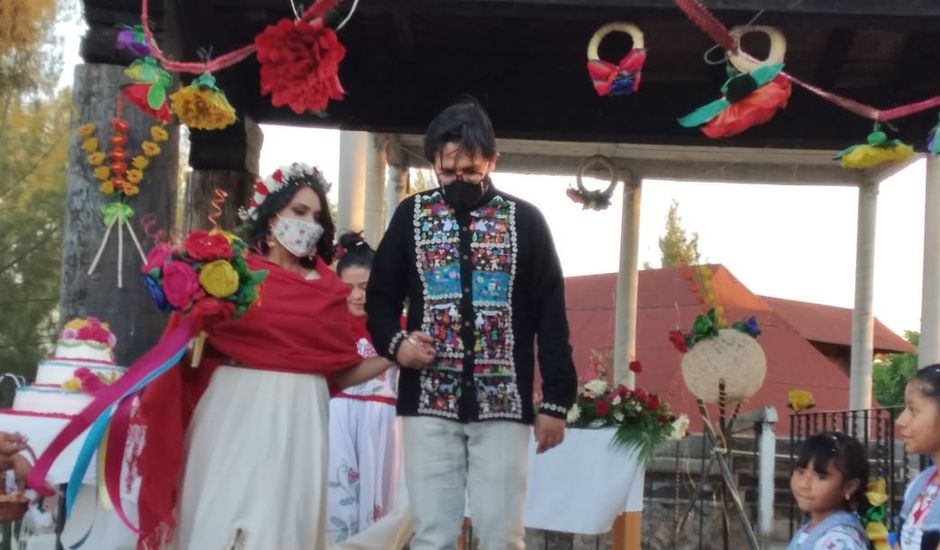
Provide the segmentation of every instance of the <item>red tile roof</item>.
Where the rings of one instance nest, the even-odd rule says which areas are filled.
[[[732,321],[755,315],[763,332],[759,339],[768,360],[768,370],[763,387],[744,405],[743,411],[774,404],[780,417],[777,433],[789,433],[789,411],[786,406],[787,390],[797,387],[811,391],[815,397],[818,410],[845,410],[848,406],[848,377],[840,368],[822,354],[765,300],[751,292],[721,265],[715,265],[713,269],[712,285],[717,301],[724,306],[726,319]],[[693,419],[698,417],[695,399],[685,388],[680,369],[682,356],[667,340],[668,331],[678,327],[687,332],[702,308],[683,273],[691,274],[695,271],[687,268],[639,271],[637,327],[637,357],[643,365],[643,372],[637,376],[637,385],[663,395],[676,411],[687,414]],[[594,377],[589,367],[590,349],[613,348],[614,332],[616,273],[566,278],[566,299],[575,362],[582,382]]]
[[[815,342],[834,344],[850,347],[851,341],[852,310],[847,308],[769,297],[760,297],[765,301],[806,339]],[[874,326],[874,348],[876,353],[916,353],[915,347],[875,319]]]

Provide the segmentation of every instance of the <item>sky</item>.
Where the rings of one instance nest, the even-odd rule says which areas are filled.
[[[854,187],[827,186],[734,184],[644,180],[641,194],[639,264],[660,267],[658,239],[664,231],[667,212],[672,201],[677,200],[683,227],[699,234],[699,250],[703,261],[721,264],[756,294],[851,308],[854,303],[855,260],[858,192]],[[920,160],[881,183],[878,198],[874,299],[874,314],[893,331],[919,330],[923,242],[925,161]],[[584,211],[564,194],[574,182],[574,173],[571,177],[497,173],[493,177],[496,187],[536,204],[547,218],[566,277],[618,271],[621,206],[619,186],[609,209],[600,212]],[[265,139],[261,154],[261,171],[268,174],[280,165],[300,160],[319,165],[329,180],[338,183],[339,131],[263,125]],[[596,181],[589,189],[603,186]]]

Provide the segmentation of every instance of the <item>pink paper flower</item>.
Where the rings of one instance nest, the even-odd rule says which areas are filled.
[[[194,295],[199,288],[197,275],[187,263],[179,261],[170,261],[163,266],[163,288],[168,302],[173,306],[178,309],[184,310],[188,307]]]
[[[97,393],[106,387],[106,384],[94,373],[86,367],[75,370],[75,377],[78,378],[81,383],[82,392],[92,395]]]
[[[141,267],[141,272],[145,274],[149,273],[153,268],[159,268],[170,258],[172,251],[170,247],[165,243],[161,243],[149,251],[147,257],[145,264]]]
[[[109,344],[112,336],[108,330],[99,324],[93,324],[80,328],[77,332],[77,339],[80,340],[97,342],[103,344]]]

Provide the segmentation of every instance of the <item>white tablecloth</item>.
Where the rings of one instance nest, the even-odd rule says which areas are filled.
[[[634,453],[609,446],[614,429],[567,429],[563,444],[541,455],[535,455],[536,445],[534,439],[530,440],[528,489],[524,512],[525,527],[590,535],[603,534],[610,530],[614,520],[620,513],[642,511],[645,468],[638,463]]]

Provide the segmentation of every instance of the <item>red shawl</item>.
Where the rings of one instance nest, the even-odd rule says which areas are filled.
[[[359,363],[346,302],[348,290],[333,272],[318,258],[316,269],[321,278],[309,281],[260,257],[250,256],[247,263],[254,270],[265,269],[269,272],[261,287],[259,302],[238,320],[217,323],[209,328],[204,355],[199,366],[193,369],[185,360],[149,385],[141,397],[138,421],[146,426],[146,442],[137,462],[142,482],[139,499],[140,533],[138,548],[157,548],[172,539],[175,522],[174,512],[178,497],[178,484],[182,474],[184,438],[195,406],[208,385],[213,371],[220,364],[235,362],[248,367],[274,371],[328,375]],[[169,331],[179,322],[179,318],[171,318]]]

